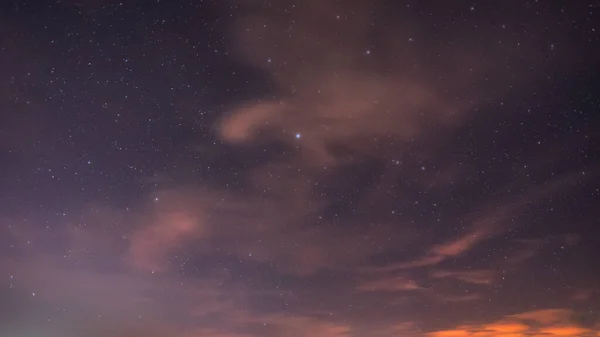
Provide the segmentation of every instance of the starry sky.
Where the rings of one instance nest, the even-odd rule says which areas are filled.
[[[600,5],[597,1],[267,0],[56,0],[50,1],[2,0],[0,8],[0,336],[89,337],[327,337],[600,336],[600,211],[600,132]]]

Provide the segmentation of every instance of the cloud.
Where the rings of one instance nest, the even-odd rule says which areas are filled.
[[[491,270],[436,270],[429,273],[432,278],[451,278],[459,280],[465,282],[474,284],[489,285],[493,284],[495,273]]]
[[[135,267],[151,271],[158,271],[163,270],[168,260],[168,253],[185,241],[199,234],[201,225],[196,217],[185,211],[178,211],[159,215],[154,224],[136,231],[132,235],[132,239],[129,254],[129,258]]]
[[[274,198],[263,199],[252,192],[248,195],[242,195],[223,189],[193,189],[180,187],[157,192],[157,199],[149,200],[143,214],[129,220],[131,229],[127,234],[129,244],[126,259],[132,267],[143,270],[158,272],[180,267],[169,263],[176,261],[174,252],[193,250],[194,254],[211,257],[222,254],[234,256],[240,261],[274,266],[289,274],[309,276],[321,271],[331,269],[352,269],[386,247],[402,241],[402,231],[393,232],[389,226],[355,226],[348,228],[333,226],[316,226],[305,221],[326,207],[317,202],[309,206],[302,204],[308,200],[303,197],[300,201],[294,189],[284,190]],[[330,222],[318,218],[314,220],[325,224]],[[387,244],[372,244],[387,241]]]
[[[421,330],[416,322],[408,321],[396,323],[391,326],[387,327],[383,329],[376,330],[371,332],[370,336],[386,336],[384,337],[393,336],[422,336],[423,334],[422,330]]]
[[[384,277],[377,279],[369,280],[362,283],[357,288],[364,291],[389,291],[393,292],[400,291],[412,291],[421,289],[421,287],[413,280],[400,276],[393,276],[389,277]]]
[[[545,250],[554,249],[566,250],[567,249],[572,249],[580,239],[579,235],[569,234],[564,234],[562,235],[554,235],[548,236],[542,239],[512,239],[510,245],[507,245],[511,248],[506,251],[503,256],[497,258],[496,263],[504,269],[517,269],[539,255]]]
[[[516,239],[518,240],[513,240],[511,246],[514,248],[508,253],[500,258],[500,265],[503,265],[504,267],[511,268],[521,265],[525,263],[529,260],[535,257],[541,250],[547,242],[541,239]]]
[[[442,330],[426,334],[431,337],[460,337],[464,336],[501,337],[534,336],[596,336],[600,335],[600,329],[588,327],[584,327],[572,321],[573,311],[562,309],[547,309],[543,310],[533,311],[507,316],[499,321],[487,324],[477,324],[460,326],[454,329]]]
[[[256,1],[236,4],[247,13],[234,23],[232,53],[242,61],[263,71],[277,85],[277,93],[274,97],[248,102],[233,108],[219,124],[218,129],[224,140],[234,143],[251,143],[262,138],[276,139],[295,149],[303,160],[303,167],[318,167],[345,162],[342,148],[363,156],[379,155],[386,152],[381,143],[397,144],[389,148],[397,153],[397,147],[411,142],[417,137],[428,134],[432,126],[454,126],[474,106],[482,93],[477,88],[489,87],[488,77],[493,71],[499,87],[503,87],[504,74],[493,70],[494,61],[519,64],[489,39],[466,45],[457,44],[428,44],[428,52],[424,53],[422,49],[428,36],[416,37],[418,29],[408,17],[390,22],[380,18],[377,26],[372,23],[372,13],[384,10],[367,2],[355,2],[348,4],[310,0],[300,4],[283,1],[265,7]],[[372,36],[378,36],[377,47],[373,44]]]
[[[574,172],[557,177],[542,185],[532,187],[522,195],[509,195],[499,200],[487,200],[479,211],[474,212],[465,216],[465,222],[470,224],[461,236],[433,245],[422,255],[413,260],[386,267],[388,269],[407,269],[425,267],[437,265],[449,259],[461,257],[481,243],[505,233],[514,228],[520,224],[509,220],[534,203],[549,199],[560,191],[568,189],[579,174]],[[538,240],[525,240],[528,249],[518,252],[510,262],[518,263],[529,258],[535,254],[539,248],[537,246]],[[572,242],[573,238],[567,240],[561,237],[566,242]]]
[[[427,336],[436,337],[459,337],[466,336],[499,337],[536,336],[591,336],[598,335],[599,331],[583,327],[567,322],[558,325],[557,322],[537,321],[543,325],[533,325],[524,323],[518,319],[506,319],[491,324],[471,325],[462,326],[455,329],[438,331],[430,333]],[[527,314],[535,316],[545,316],[546,313],[538,313],[534,312]],[[521,318],[517,315],[512,317]]]
[[[442,302],[453,302],[457,303],[462,302],[467,302],[476,301],[482,299],[482,295],[478,294],[453,295],[443,294],[438,296],[437,296],[436,300],[438,300]]]
[[[230,332],[223,331],[222,329],[206,328],[198,328],[191,331],[187,331],[177,337],[252,337],[256,335],[246,333]]]
[[[273,325],[273,331],[275,335],[289,337],[313,336],[318,337],[349,337],[351,332],[351,327],[345,324],[339,324],[320,320],[315,318],[298,316],[284,316],[274,315],[267,318],[267,323]]]
[[[220,329],[209,327],[203,327],[186,332],[183,337],[196,337],[212,336],[235,337],[263,335],[289,337],[298,337],[307,335],[321,337],[346,337],[351,335],[351,326],[343,323],[336,323],[315,315],[308,316],[299,314],[269,313],[259,314],[255,312],[236,310],[232,307],[229,312],[227,319],[223,324],[229,327]],[[222,314],[227,315],[225,311]]]
[[[147,273],[131,268],[130,261],[122,257],[130,257],[131,251],[125,249],[116,255],[89,255],[82,260],[49,253],[43,246],[32,246],[24,255],[0,259],[2,266],[13,272],[15,287],[13,291],[24,292],[31,301],[25,312],[29,315],[38,312],[56,321],[58,331],[65,333],[65,325],[71,331],[91,336],[101,335],[120,336],[136,335],[189,337],[200,336],[246,337],[260,335],[262,331],[278,336],[293,337],[306,335],[326,337],[350,337],[351,326],[333,321],[327,316],[295,312],[281,312],[277,310],[259,310],[248,298],[255,297],[272,301],[273,293],[236,282],[229,274],[207,269],[205,277],[185,278],[175,273]],[[151,253],[156,249],[160,256],[175,242],[181,242],[169,235],[181,234],[177,224],[167,226],[173,233],[160,232],[156,242],[144,247]],[[74,241],[66,247],[80,247],[92,237],[113,246],[115,242],[103,236],[109,233],[82,228],[79,235],[67,237]],[[5,332],[4,327],[17,331],[23,330],[14,308],[14,303],[10,302],[12,322],[0,328],[0,333]],[[129,239],[133,242],[146,234],[135,228]],[[43,319],[39,326],[28,323],[32,329],[41,329],[46,323],[45,331],[53,331]],[[20,226],[23,237],[31,236],[37,231]],[[184,326],[174,323],[183,320],[189,320],[199,323]],[[5,312],[8,304],[2,301],[0,312]],[[189,225],[182,226],[186,234]],[[68,309],[68,314],[63,314],[62,308]],[[146,258],[134,262],[147,262]],[[135,267],[148,267],[145,263]],[[154,228],[154,224],[142,228]],[[51,306],[50,312],[44,306]]]
[[[563,323],[568,321],[573,314],[573,312],[568,310],[562,309],[543,309],[545,310],[540,310],[521,313],[510,316],[521,320],[530,321],[537,323],[546,324],[550,324]]]
[[[426,255],[413,261],[401,264],[401,268],[413,268],[429,266],[438,264],[449,258],[460,256],[482,241],[488,238],[490,232],[483,229],[475,229],[474,231],[463,236],[455,240],[433,246]]]
[[[577,290],[572,294],[571,299],[575,301],[586,301],[588,300],[596,294],[599,292],[597,290],[587,289],[580,289],[578,290]]]

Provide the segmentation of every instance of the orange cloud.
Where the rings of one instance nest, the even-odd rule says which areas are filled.
[[[553,324],[568,321],[572,314],[571,310],[559,309],[547,309],[543,310],[539,310],[521,313],[510,316],[520,320],[531,321],[536,323],[545,324]]]
[[[508,316],[497,322],[488,324],[461,326],[455,329],[443,330],[426,334],[431,337],[466,337],[470,336],[491,337],[546,336],[550,337],[555,336],[575,337],[580,336],[595,336],[600,335],[600,330],[594,330],[590,328],[583,327],[571,321],[572,311],[564,309],[547,309],[522,313]]]
[[[471,336],[470,332],[466,330],[456,329],[458,330],[448,330],[436,332],[428,334],[428,336],[435,337],[456,337]]]
[[[528,328],[528,326],[520,323],[514,323],[508,322],[506,323],[497,323],[488,325],[484,327],[484,330],[491,331],[495,333],[507,334],[525,332]]]
[[[541,334],[545,335],[556,336],[580,336],[583,334],[591,332],[590,329],[583,328],[575,326],[560,326],[556,327],[546,328],[540,330]]]

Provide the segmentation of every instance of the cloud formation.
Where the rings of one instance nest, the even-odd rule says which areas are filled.
[[[339,148],[365,155],[380,155],[430,133],[432,129],[454,125],[485,95],[491,95],[494,90],[506,90],[503,72],[497,68],[497,63],[517,66],[518,55],[509,55],[489,40],[478,40],[464,45],[460,43],[432,45],[426,42],[431,36],[417,34],[419,27],[409,19],[395,18],[393,25],[374,26],[371,22],[373,14],[384,9],[366,2],[340,3],[332,1],[307,1],[300,4],[284,1],[264,6],[257,1],[237,4],[246,14],[235,23],[233,32],[234,42],[233,53],[245,62],[264,71],[278,87],[278,94],[274,97],[246,103],[233,109],[221,122],[219,128],[224,139],[235,143],[256,141],[263,134],[297,148],[305,166],[332,165],[346,160]],[[495,77],[496,87],[489,87],[489,76]],[[427,53],[422,52],[425,45],[430,49]],[[372,36],[377,36],[375,45]]]
[[[572,321],[573,312],[569,310],[559,309],[547,309],[545,310],[532,311],[509,316],[499,321],[490,324],[472,325],[465,325],[452,330],[446,330],[429,333],[427,336],[436,337],[488,336],[490,337],[531,336],[598,336],[599,333],[596,327],[586,328]]]
[[[490,270],[462,270],[458,271],[442,270],[436,270],[430,273],[433,278],[453,278],[468,283],[488,285],[493,283],[494,277],[494,271]]]

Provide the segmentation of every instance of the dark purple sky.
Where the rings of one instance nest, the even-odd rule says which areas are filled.
[[[0,4],[0,336],[300,337],[481,336],[600,336],[600,240],[599,213],[600,123],[600,6],[594,1],[348,1],[329,0],[117,1],[109,0],[7,1]]]

